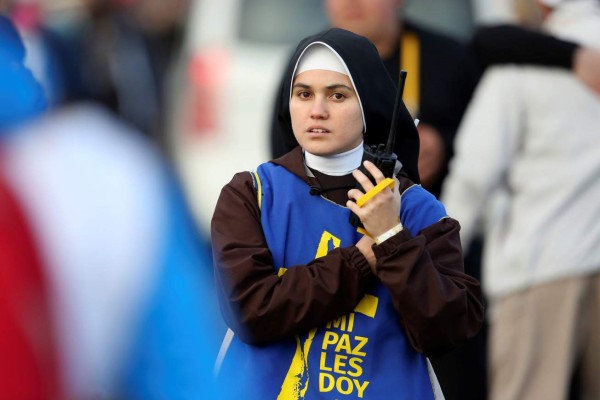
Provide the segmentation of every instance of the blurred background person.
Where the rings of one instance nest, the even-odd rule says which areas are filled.
[[[0,303],[0,315],[10,323],[1,327],[12,335],[2,335],[2,348],[10,346],[10,358],[2,357],[1,370],[20,367],[13,372],[26,374],[11,383],[18,387],[20,381],[36,386],[20,393],[38,396],[33,398],[101,399],[116,398],[139,399],[192,399],[213,397],[212,364],[218,350],[216,308],[209,269],[210,259],[189,215],[177,181],[157,149],[140,133],[128,127],[98,105],[90,104],[71,105],[47,112],[42,89],[24,64],[25,50],[10,21],[0,16],[0,108],[3,191],[3,220],[20,229],[21,247],[2,249],[1,262],[3,293]],[[14,250],[27,250],[34,246],[38,249],[39,263],[33,253],[14,256]],[[33,244],[26,242],[25,217],[28,222]],[[52,369],[54,348],[58,368]],[[19,361],[15,366],[3,364],[15,359]],[[18,245],[18,235],[11,241]]]
[[[582,399],[600,399],[600,321],[600,254],[598,250],[600,231],[595,222],[600,215],[597,198],[600,187],[600,118],[600,100],[595,92],[567,71],[554,68],[507,65],[487,69],[461,125],[457,140],[457,150],[442,196],[449,211],[461,221],[463,242],[466,247],[482,222],[484,234],[483,283],[490,302],[490,399],[519,399],[528,398],[567,399],[572,376],[578,369]],[[522,24],[540,23],[543,30],[556,36],[591,48],[600,49],[600,3],[595,0],[526,0],[513,3],[522,14]]]
[[[164,91],[171,65],[179,49],[183,24],[188,7],[188,0],[172,0],[168,1],[154,0],[86,0],[85,4],[88,17],[81,29],[81,36],[75,48],[79,70],[73,90],[75,99],[91,99],[101,102],[124,120],[162,145],[164,140],[162,133],[164,129]]]
[[[481,68],[485,68],[497,64],[522,64],[551,66],[559,68],[570,69],[580,81],[600,96],[600,50],[563,38],[554,36],[549,32],[538,31],[533,21],[519,25],[514,22],[514,16],[507,21],[497,21],[485,23],[476,27],[471,38],[469,47],[474,53]]]
[[[94,100],[104,105],[123,120],[162,145],[164,141],[165,88],[172,64],[179,51],[185,18],[189,7],[189,0],[80,0],[68,2],[61,6],[44,0],[7,0],[5,8],[19,28],[28,49],[28,64],[42,83],[52,106],[79,100]]]

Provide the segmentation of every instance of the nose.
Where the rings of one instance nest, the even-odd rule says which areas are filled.
[[[310,116],[313,119],[324,119],[328,118],[328,112],[326,103],[327,102],[323,99],[316,98],[312,105]]]

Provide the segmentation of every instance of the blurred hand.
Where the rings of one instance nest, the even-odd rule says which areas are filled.
[[[366,230],[373,237],[380,235],[397,225],[399,221],[400,209],[400,204],[399,183],[395,178],[395,184],[393,189],[385,188],[361,207],[351,200],[347,201],[347,207],[359,217]],[[348,193],[349,199],[358,200],[363,194],[372,189],[374,185],[367,177],[367,176],[358,169],[353,172],[353,176],[362,187],[364,192],[357,189],[351,189]],[[369,173],[373,176],[377,183],[382,182],[385,178],[381,171],[371,162],[365,161],[363,164]]]
[[[574,67],[573,65],[575,75],[587,86],[598,95],[600,96],[600,51],[591,48],[581,47],[575,52],[574,63]]]
[[[433,184],[441,172],[446,159],[445,147],[438,130],[429,124],[421,123],[418,127],[420,146],[418,165],[419,173],[422,185],[427,188]]]

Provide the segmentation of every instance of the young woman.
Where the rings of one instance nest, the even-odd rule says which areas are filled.
[[[223,189],[212,220],[212,239],[217,283],[223,314],[231,331],[218,364],[220,381],[232,398],[273,399],[433,399],[436,394],[435,379],[425,356],[442,353],[477,332],[484,317],[479,282],[464,274],[458,222],[447,216],[442,204],[417,184],[418,135],[411,117],[402,103],[396,129],[400,147],[397,179],[359,207],[359,199],[375,186],[359,169],[366,145],[385,143],[391,124],[396,89],[371,42],[346,30],[333,29],[302,40],[290,61],[282,104],[278,104],[279,127],[285,141],[299,145],[285,156],[259,166],[256,171],[238,173]],[[368,233],[364,235],[348,222],[351,211],[357,214]],[[385,177],[372,163],[362,163],[379,184]]]

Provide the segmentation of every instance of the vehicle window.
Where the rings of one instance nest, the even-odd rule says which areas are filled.
[[[328,23],[323,6],[323,0],[243,0],[240,25],[239,26],[238,37],[243,40],[272,44],[295,44],[301,39],[311,33],[315,33],[328,27]]]

